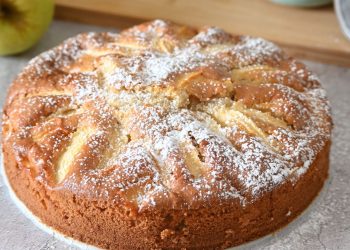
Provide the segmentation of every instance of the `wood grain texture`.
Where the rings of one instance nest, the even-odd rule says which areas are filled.
[[[67,7],[58,5],[60,6],[56,6],[55,18],[63,20],[73,21],[83,23],[95,25],[114,27],[119,29],[123,29],[146,21],[146,19],[142,19],[127,17],[120,16],[112,14],[106,13],[80,9]]]
[[[157,18],[168,19],[193,26],[212,25],[218,26],[234,34],[245,34],[262,37],[275,42],[290,51],[295,55],[303,58],[317,60],[328,63],[350,66],[350,43],[342,34],[332,7],[309,9],[295,8],[274,4],[267,0],[191,0],[118,0],[56,0],[58,7],[56,11],[57,18],[66,19],[121,28],[135,24],[139,21]]]

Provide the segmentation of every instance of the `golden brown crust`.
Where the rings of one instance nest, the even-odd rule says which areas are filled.
[[[6,173],[15,192],[34,213],[46,223],[64,233],[89,243],[108,248],[175,248],[179,247],[194,248],[226,247],[239,244],[277,229],[299,214],[311,201],[321,188],[327,176],[331,126],[328,100],[316,77],[302,64],[288,57],[274,45],[261,39],[230,35],[216,28],[205,28],[199,31],[167,22],[158,20],[123,31],[119,34],[99,33],[82,34],[43,54],[32,60],[10,87],[3,117],[3,148]]]

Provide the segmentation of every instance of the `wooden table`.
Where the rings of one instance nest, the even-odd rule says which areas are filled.
[[[280,45],[291,54],[300,58],[316,60],[327,63],[350,66],[350,41],[346,40],[340,29],[332,6],[313,9],[294,8],[275,4],[267,0],[57,0],[56,17],[60,19],[71,20],[94,24],[111,26],[121,28],[133,25],[142,21],[157,18],[168,19],[194,26],[211,25],[218,26],[235,34],[245,34],[262,37],[275,42]]]

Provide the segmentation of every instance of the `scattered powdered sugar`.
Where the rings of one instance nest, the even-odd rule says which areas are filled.
[[[42,53],[38,56],[29,61],[28,66],[24,69],[24,73],[28,72],[34,76],[39,76],[45,74],[50,74],[54,71],[58,69],[66,67],[79,57],[81,52],[81,37],[78,36],[77,38],[72,38],[67,40],[61,45],[51,50]]]
[[[260,38],[254,38],[247,36],[243,37],[242,41],[236,45],[233,49],[233,53],[238,59],[238,63],[239,67],[243,67],[252,64],[252,63],[261,64],[266,57],[276,57],[276,58],[280,57],[281,50],[276,46],[272,43]]]
[[[160,202],[169,202],[176,207],[173,194],[180,198],[186,207],[197,201],[214,199],[227,200],[237,199],[244,205],[289,179],[296,179],[306,172],[330,136],[329,104],[324,90],[314,83],[318,78],[291,60],[289,71],[276,69],[277,83],[265,83],[264,87],[272,89],[267,95],[271,95],[271,109],[260,111],[261,116],[272,115],[288,124],[287,128],[278,127],[269,132],[256,133],[259,120],[252,116],[237,123],[221,123],[214,114],[208,111],[209,103],[192,96],[187,85],[178,82],[176,77],[195,71],[209,72],[214,68],[217,72],[225,71],[229,76],[232,69],[239,69],[254,65],[266,65],[267,59],[276,62],[286,59],[280,49],[271,43],[259,38],[243,37],[234,37],[217,28],[206,28],[182,45],[175,46],[171,52],[138,48],[141,52],[121,55],[112,50],[113,46],[123,35],[89,33],[67,41],[62,45],[33,59],[24,71],[37,77],[59,71],[63,76],[57,84],[66,90],[70,90],[71,105],[94,110],[83,114],[93,117],[90,125],[94,134],[90,139],[91,158],[105,159],[103,167],[97,166],[91,169],[84,168],[67,174],[61,186],[83,195],[135,202],[140,209],[155,206]],[[170,24],[158,19],[142,30],[136,27],[124,33],[140,42],[155,43],[152,39],[168,28]],[[73,73],[68,68],[87,52],[95,56],[92,69],[80,72],[76,65]],[[218,98],[229,97],[235,100],[233,91],[226,87],[218,94],[211,97],[219,100],[216,105],[226,105]],[[42,108],[49,106],[56,107],[59,96],[41,96]],[[284,82],[298,81],[305,87],[305,91],[298,91]],[[107,141],[107,149],[101,152],[99,146]],[[61,141],[55,140],[55,148],[59,149]],[[247,113],[256,107],[245,107]],[[81,157],[82,164],[89,159]],[[200,110],[198,102],[205,108]],[[81,129],[78,124],[74,131]],[[267,77],[266,71],[262,76]]]
[[[216,27],[210,27],[206,29],[205,29],[197,34],[193,39],[193,41],[203,43],[201,44],[209,45],[213,45],[228,42],[232,42],[233,39],[231,35],[227,33],[223,30]]]
[[[167,79],[175,72],[179,73],[189,71],[202,65],[208,65],[209,58],[201,53],[198,46],[193,45],[184,49],[177,49],[171,54],[157,53],[147,53],[142,56],[137,56],[119,59],[122,67],[116,67],[111,74],[110,72],[105,76],[107,84],[111,84],[117,89],[125,88],[130,89],[138,85],[148,86],[154,84],[162,84]]]

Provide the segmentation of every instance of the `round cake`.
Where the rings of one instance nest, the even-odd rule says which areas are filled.
[[[118,33],[86,33],[67,40],[59,46],[32,59],[11,85],[3,111],[3,153],[6,176],[17,197],[45,224],[66,235],[83,242],[107,249],[220,249],[238,245],[270,233],[284,226],[302,212],[319,192],[327,178],[332,124],[328,99],[317,78],[303,64],[288,56],[272,43],[259,38],[231,35],[218,28],[210,27],[196,29],[160,20],[155,20]]]

